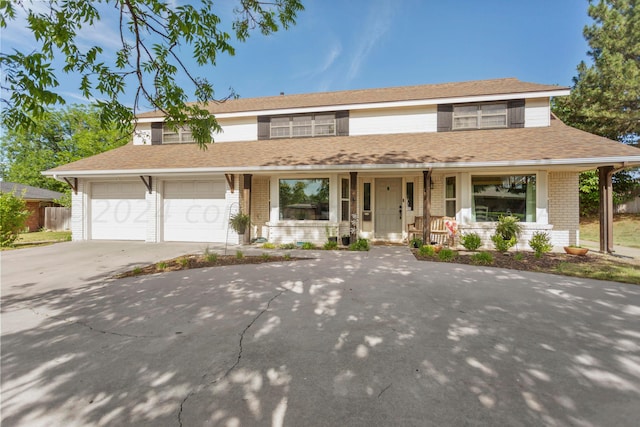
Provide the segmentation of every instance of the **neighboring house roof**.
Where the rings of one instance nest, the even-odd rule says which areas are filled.
[[[53,200],[59,199],[64,195],[62,193],[40,188],[17,183],[5,182],[0,182],[0,193],[10,193],[12,192],[17,196],[21,197],[25,200],[52,201]]]
[[[594,165],[615,163],[640,164],[640,150],[630,146],[569,127],[552,115],[550,127],[375,135],[313,138],[278,139],[241,142],[215,143],[202,150],[195,144],[128,145],[47,171],[45,175],[68,176],[122,174],[150,174],[202,172],[226,172],[290,171],[390,169],[399,168],[415,169],[465,167],[575,165],[576,168],[589,169]]]
[[[482,80],[463,82],[397,87],[341,91],[252,98],[242,98],[220,102],[210,102],[207,106],[207,110],[214,114],[312,107],[335,106],[337,110],[342,105],[346,105],[447,98],[498,95],[567,90],[568,88],[560,86],[523,82],[515,78],[503,78],[505,79]],[[159,111],[152,111],[138,114],[137,118],[160,118],[165,115]]]

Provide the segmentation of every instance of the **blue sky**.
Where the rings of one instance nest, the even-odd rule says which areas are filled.
[[[307,0],[296,26],[267,37],[256,32],[244,43],[236,42],[236,56],[221,55],[215,67],[193,67],[198,75],[206,76],[214,83],[218,96],[224,97],[232,86],[241,97],[247,97],[354,89],[437,83],[508,77],[516,77],[525,81],[570,86],[578,63],[586,59],[588,46],[582,35],[583,27],[592,23],[587,14],[588,0],[319,0]],[[114,16],[83,32],[81,42],[89,45],[94,41],[106,47],[107,51],[117,48],[117,30]],[[17,22],[2,34],[2,51],[7,52],[13,47],[24,49],[33,45],[21,24]],[[76,77],[61,77],[61,91],[70,103],[79,101]],[[228,20],[234,0],[220,0],[221,17]],[[121,101],[131,105],[134,88]]]

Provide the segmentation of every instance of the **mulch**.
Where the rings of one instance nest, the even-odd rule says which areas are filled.
[[[597,260],[597,255],[592,255],[588,254],[584,256],[572,255],[557,253],[549,253],[545,254],[540,258],[536,258],[534,252],[512,252],[502,253],[495,251],[483,251],[490,253],[493,258],[493,263],[484,265],[486,266],[526,271],[549,272],[556,270],[559,265],[563,263],[582,264],[593,262]],[[458,255],[450,262],[459,264],[476,265],[472,257],[476,252],[458,251]],[[417,249],[413,249],[412,251],[416,259],[423,261],[442,262],[437,256],[420,256]]]
[[[175,271],[209,267],[216,267],[251,264],[259,264],[277,262],[284,262],[307,259],[302,257],[282,256],[278,255],[258,256],[245,256],[239,257],[235,255],[218,255],[215,261],[207,261],[204,255],[185,255],[173,259],[159,262],[155,264],[137,268],[114,276],[116,278],[123,278],[130,277]]]

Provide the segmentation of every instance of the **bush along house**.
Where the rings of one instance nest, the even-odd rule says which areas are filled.
[[[478,232],[487,245],[500,215],[516,215],[523,226],[522,245],[537,231],[548,232],[555,246],[579,244],[579,172],[600,169],[605,241],[611,228],[611,174],[618,169],[640,164],[639,149],[566,126],[550,112],[550,97],[569,95],[569,88],[506,79],[240,99],[208,104],[222,128],[206,151],[199,148],[186,127],[176,132],[164,126],[161,112],[149,112],[138,115],[135,133],[129,145],[46,171],[45,175],[68,182],[72,188],[72,240],[119,239],[148,241],[238,242],[238,237],[229,226],[229,217],[239,210],[251,216],[250,238],[262,237],[273,243],[326,242],[328,235],[396,242],[408,239],[408,225],[419,219],[426,225],[433,216],[455,217],[460,232]]]

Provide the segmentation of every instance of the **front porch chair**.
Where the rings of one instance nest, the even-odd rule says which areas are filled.
[[[414,219],[414,223],[407,224],[407,228],[408,238],[410,242],[415,236],[415,235],[419,235],[421,238],[423,231],[423,217],[421,216],[416,216]]]

